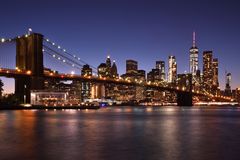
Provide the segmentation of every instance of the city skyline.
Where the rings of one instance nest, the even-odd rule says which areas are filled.
[[[235,21],[235,17],[239,11],[237,10],[236,6],[231,3],[221,3],[205,2],[201,3],[197,2],[194,4],[190,3],[185,6],[182,4],[176,5],[172,5],[180,2],[156,2],[148,3],[145,1],[133,1],[129,2],[125,1],[114,3],[110,1],[103,1],[102,5],[97,2],[93,3],[70,1],[68,3],[64,2],[55,3],[51,2],[45,2],[46,8],[41,4],[35,3],[39,9],[31,9],[31,2],[25,1],[21,3],[17,2],[17,7],[22,8],[22,12],[18,14],[14,13],[9,13],[9,19],[3,19],[1,37],[11,37],[11,35],[22,34],[28,27],[32,27],[34,31],[42,33],[48,36],[52,40],[59,40],[55,42],[62,45],[67,49],[78,53],[78,56],[85,60],[90,64],[95,64],[96,67],[102,60],[103,62],[110,51],[111,58],[116,60],[119,73],[123,74],[125,70],[125,63],[126,59],[133,59],[138,61],[139,65],[139,69],[143,69],[147,72],[154,68],[156,61],[162,60],[166,62],[169,55],[174,55],[178,64],[178,73],[183,73],[189,69],[189,53],[189,49],[192,44],[192,32],[195,31],[197,35],[196,43],[199,49],[199,61],[201,71],[202,69],[202,52],[205,50],[213,50],[214,55],[219,59],[219,78],[221,89],[225,88],[225,70],[232,73],[232,89],[238,87],[239,83],[239,73],[237,69],[238,47],[237,43],[239,35],[238,27],[239,23]],[[6,2],[7,7],[1,8],[2,16],[5,10],[10,8],[14,9],[15,7]],[[64,15],[59,10],[65,8],[68,12]],[[199,12],[201,8],[205,8],[206,13]],[[125,14],[119,11],[123,9],[127,10]],[[190,7],[195,5],[194,12],[190,12],[193,8]],[[60,20],[64,16],[70,18],[68,19]],[[44,13],[40,12],[41,7],[44,8]],[[98,14],[90,12],[94,10],[98,11]],[[189,8],[189,13],[183,10]],[[14,21],[13,17],[17,17],[19,19]],[[217,19],[223,17],[221,22]],[[224,14],[220,12],[223,8]],[[142,11],[138,16],[134,13],[140,13]],[[34,13],[34,17],[29,13]],[[44,15],[49,18],[44,19]],[[176,21],[176,17],[181,18]],[[97,26],[97,30],[92,29]],[[180,25],[186,26],[179,28]],[[165,14],[161,13],[166,10]],[[100,7],[95,6],[100,4]]]
[[[202,75],[203,73],[204,64],[203,66],[204,56],[204,52],[213,52],[214,54],[214,51],[210,50],[212,51],[205,50],[201,53],[202,52],[199,53],[196,43],[196,32],[194,31],[191,33],[193,34],[192,41],[192,45],[189,52],[189,56],[190,58],[187,60],[190,60],[189,64],[187,64],[190,69],[188,70],[184,70],[184,72],[179,72],[178,69],[179,68],[178,63],[177,57],[173,54],[169,55],[167,61],[160,59],[160,61],[162,61],[167,64],[166,65],[165,74],[166,78],[165,80],[169,82],[171,82],[173,81],[168,79],[171,77],[172,67],[170,64],[173,63],[177,63],[175,64],[174,64],[176,68],[176,77],[177,79],[177,74],[190,73],[192,73],[192,65],[191,61],[191,55],[197,53],[197,69],[201,71],[200,72]],[[13,93],[14,91],[13,86],[14,86],[13,82],[13,78],[9,81],[5,79],[7,78],[1,77],[4,81],[4,84],[6,84],[4,87],[4,92],[7,93]],[[224,90],[227,82],[226,79],[226,75],[228,73],[225,69],[225,74],[223,75],[222,75],[225,79],[226,80],[222,83],[224,84],[220,84],[220,89],[223,90]],[[125,65],[124,66],[120,66],[119,69],[120,72],[117,72],[121,75],[123,75],[128,72],[124,72],[127,68]],[[68,72],[71,73],[78,74],[80,75],[81,74],[81,70],[78,70],[73,68],[74,71]],[[105,57],[106,58],[109,60],[110,60],[111,56],[110,52],[107,53]],[[147,73],[151,71],[151,69],[149,70],[147,70],[138,65],[140,69],[145,71]],[[97,67],[101,62],[98,64],[94,64],[86,63],[91,65],[92,66]],[[125,62],[126,62],[129,60],[134,60],[134,61],[138,58],[134,58],[130,59],[126,59]],[[232,88],[232,89],[236,89],[234,87],[231,80],[230,84]],[[154,68],[154,63],[159,61],[159,59],[158,59],[153,62],[153,67],[151,68]],[[115,65],[116,63],[117,59],[112,59]],[[170,59],[174,58],[174,62],[171,62]],[[192,51],[192,49],[197,49],[197,51]],[[60,69],[55,71],[58,71],[64,68],[57,68]],[[27,29],[32,31],[32,28]],[[199,67],[199,61],[201,65]],[[194,76],[197,73],[193,73]],[[139,63],[139,61],[135,61],[138,63]],[[221,77],[221,75],[219,76],[218,74],[218,77]],[[214,58],[217,59],[218,59],[218,57]],[[54,45],[58,45],[57,43]],[[166,62],[170,61],[169,62],[169,63]],[[46,68],[48,67],[46,66],[45,66]],[[232,71],[228,72],[231,73],[231,72]],[[180,68],[182,67],[181,65]],[[147,79],[147,74],[146,77]],[[9,86],[12,85],[11,87]]]

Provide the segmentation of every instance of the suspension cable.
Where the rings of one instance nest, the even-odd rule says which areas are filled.
[[[85,64],[87,64],[92,68],[96,70],[97,70],[97,68],[91,65],[90,65],[79,57],[78,57],[74,54],[69,53],[66,49],[62,48],[61,46],[56,44],[57,43],[52,42],[48,39],[45,39],[44,37],[44,41],[48,43],[49,44],[50,44],[54,47],[61,51],[65,54],[72,57],[77,60]]]

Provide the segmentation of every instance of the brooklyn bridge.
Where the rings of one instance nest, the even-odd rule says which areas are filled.
[[[52,58],[59,62],[63,64],[62,67],[69,66],[80,70],[84,64],[88,64],[83,60],[75,55],[70,53],[65,49],[46,38],[44,35],[37,33],[30,32],[25,35],[7,39],[1,39],[1,43],[15,43],[16,49],[16,53],[15,68],[11,68],[6,65],[0,67],[0,76],[15,79],[15,94],[19,99],[23,103],[31,103],[31,91],[38,90],[45,90],[44,84],[45,80],[72,80],[82,82],[88,82],[95,83],[103,85],[111,84],[115,85],[134,86],[145,87],[154,89],[160,91],[165,91],[176,94],[176,101],[179,106],[193,106],[193,97],[205,97],[215,101],[230,101],[231,98],[218,95],[214,95],[204,90],[193,87],[192,83],[198,83],[196,79],[192,78],[189,83],[189,87],[184,87],[176,85],[174,86],[167,83],[156,83],[144,81],[141,81],[137,79],[127,79],[119,77],[110,78],[106,77],[102,77],[97,75],[81,75],[65,73],[53,72],[46,72],[46,68],[44,65],[44,55],[48,55],[49,58]],[[93,65],[89,65],[95,70],[93,71],[97,73],[97,68]],[[1,53],[1,56],[7,56],[5,53]]]

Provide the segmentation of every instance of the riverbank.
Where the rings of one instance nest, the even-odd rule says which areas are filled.
[[[0,110],[32,110],[36,109],[39,110],[47,110],[45,109],[51,110],[55,110],[70,109],[81,109],[79,110],[88,109],[96,109],[94,110],[101,108],[98,106],[32,106],[26,107],[18,105],[19,106],[1,106],[0,104]]]

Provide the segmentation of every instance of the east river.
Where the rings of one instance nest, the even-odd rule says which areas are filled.
[[[186,160],[240,160],[240,108],[227,107],[219,108],[194,107],[190,108],[166,107],[110,107],[97,110],[41,110],[18,110],[14,111],[0,110],[0,160],[81,160],[166,160],[173,160],[177,159]]]

